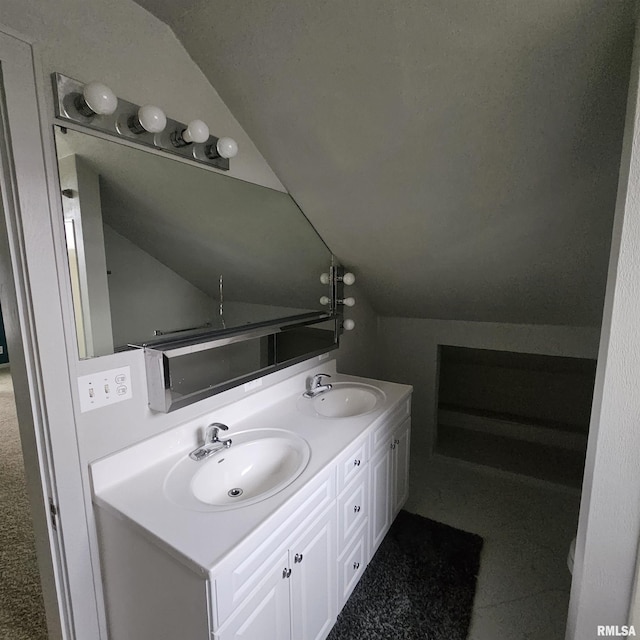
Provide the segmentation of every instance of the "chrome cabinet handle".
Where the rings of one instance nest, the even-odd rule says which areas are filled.
[[[303,559],[303,554],[296,553],[294,559],[294,563],[301,563]]]
[[[356,513],[360,512],[361,508],[361,506],[357,505],[355,506],[354,507],[354,512]]]
[[[355,570],[359,569],[360,565],[360,563],[358,562],[354,562],[353,565],[354,570]]]
[[[292,572],[290,568],[287,568],[283,569],[283,579],[289,578]]]
[[[395,445],[397,445],[401,442],[400,441],[399,439],[395,439],[394,442]]]
[[[391,444],[391,448],[393,451],[396,447],[396,444],[397,443],[393,442]]]
[[[354,466],[360,466],[361,462],[361,460],[357,459],[355,460],[354,461]]]

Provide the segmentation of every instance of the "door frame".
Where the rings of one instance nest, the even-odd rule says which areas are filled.
[[[43,95],[45,85],[33,44],[12,30],[0,25],[0,251],[0,293],[5,319],[25,468],[50,639],[100,638],[100,626],[89,539],[89,523],[85,503],[83,474],[79,454],[71,386],[76,374],[77,360],[72,330],[65,326],[63,307],[68,293],[61,285],[60,261],[56,257],[56,230],[52,217],[52,194],[48,188],[43,132],[45,108],[38,96]],[[55,507],[56,516],[52,515],[50,503]]]

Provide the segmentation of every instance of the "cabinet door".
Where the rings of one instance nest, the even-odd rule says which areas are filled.
[[[285,551],[281,559],[281,567],[270,573],[251,596],[235,611],[229,620],[214,636],[214,640],[291,640],[289,587],[290,586],[288,555]]]
[[[408,498],[409,482],[410,435],[410,419],[406,419],[394,432],[393,437],[392,495],[392,521]]]
[[[392,456],[391,443],[389,443],[389,447],[382,449],[372,459],[370,464],[371,468],[371,501],[370,516],[371,540],[370,553],[373,555],[386,533],[390,525],[391,508],[391,460]]]
[[[291,618],[292,636],[294,640],[318,640],[326,637],[336,618],[336,589],[335,512],[332,508],[325,516],[311,526],[289,549],[289,565],[292,569],[291,580]]]

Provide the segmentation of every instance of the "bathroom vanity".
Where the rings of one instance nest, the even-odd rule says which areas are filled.
[[[411,387],[336,374],[334,361],[319,366],[314,360],[313,367],[228,405],[196,421],[192,421],[91,465],[110,639],[115,640],[205,639],[316,640],[324,639],[408,495]],[[222,434],[233,442],[200,461],[190,460],[189,453],[201,446],[203,429],[215,421],[230,427]],[[308,399],[302,396],[309,377],[330,372],[333,388]]]

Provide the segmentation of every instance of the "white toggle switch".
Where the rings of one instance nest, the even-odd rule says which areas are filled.
[[[94,374],[78,377],[78,384],[81,413],[132,398],[130,366],[99,372]]]

